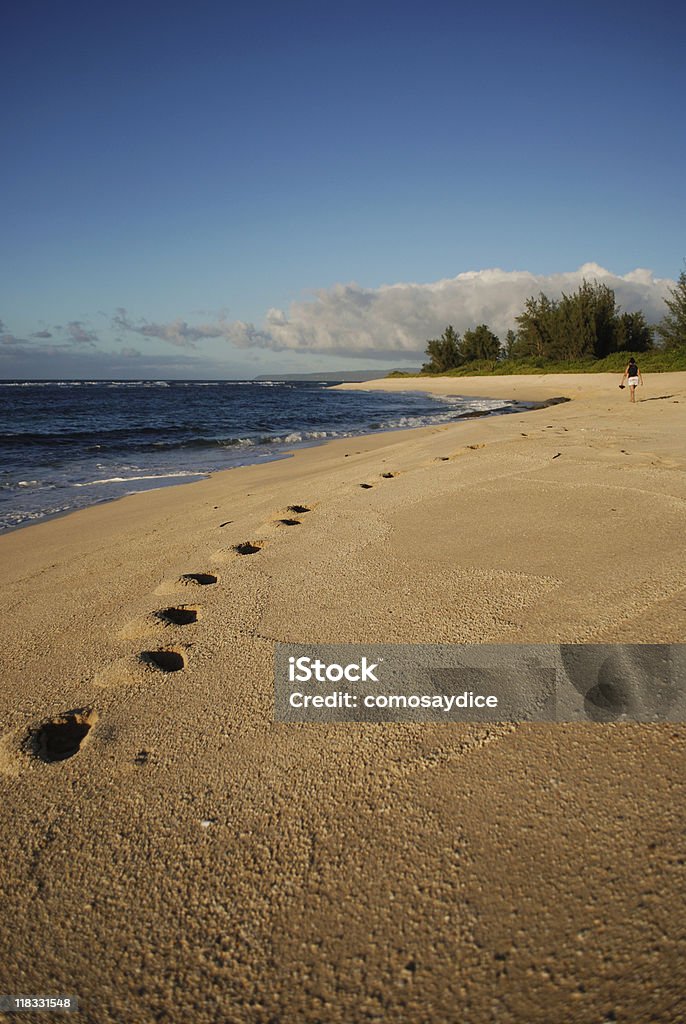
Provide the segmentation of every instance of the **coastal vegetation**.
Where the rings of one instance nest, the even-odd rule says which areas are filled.
[[[686,347],[686,271],[682,271],[675,288],[670,290],[671,298],[665,300],[668,311],[656,329],[665,349],[673,350]]]
[[[509,329],[503,344],[487,324],[480,324],[461,335],[449,324],[440,338],[428,340],[426,350],[427,360],[420,373],[462,376],[500,374],[564,372],[621,372],[632,355],[647,372],[686,370],[686,271],[682,271],[666,302],[667,312],[657,325],[650,325],[642,311],[623,312],[617,304],[614,291],[605,284],[585,281],[575,292],[554,300],[542,293],[528,298],[522,311],[515,319],[517,329]],[[395,372],[388,376],[413,376]]]

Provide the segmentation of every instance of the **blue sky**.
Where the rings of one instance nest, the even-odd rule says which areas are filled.
[[[580,279],[585,263],[622,289],[625,308],[642,305],[654,317],[686,254],[683,8],[675,3],[476,6],[429,2],[418,4],[226,3],[54,3],[25,1],[2,14],[2,95],[0,365],[1,376],[243,376],[272,371],[417,363],[417,354],[446,315],[460,327],[490,317],[502,331],[524,292]],[[459,275],[495,269],[504,275],[466,279]],[[636,285],[630,275],[638,267],[653,271]]]

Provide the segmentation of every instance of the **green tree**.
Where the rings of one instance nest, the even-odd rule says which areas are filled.
[[[549,298],[544,294],[540,293],[538,299],[532,296],[526,300],[524,311],[516,319],[519,328],[517,336],[516,355],[523,356],[550,357],[556,339],[557,325],[556,315],[557,303]]]
[[[485,360],[496,360],[500,353],[500,344],[499,339],[489,328],[486,324],[482,324],[464,333],[460,347],[461,353],[464,361]]]
[[[672,349],[686,346],[686,271],[681,271],[676,287],[669,290],[672,298],[666,298],[665,302],[669,311],[658,325],[656,329],[665,348]]]
[[[463,361],[460,350],[460,335],[449,324],[439,339],[428,340],[425,354],[429,357],[429,362],[422,367],[423,372],[434,373],[443,373],[460,365]]]
[[[650,350],[653,346],[653,327],[648,324],[642,310],[632,313],[623,313],[617,318],[616,333],[616,346],[618,351],[641,352]]]
[[[516,351],[517,335],[512,329],[508,329],[506,336],[505,345],[502,353],[505,359],[510,359],[516,357]]]
[[[512,347],[513,355],[523,357],[530,356],[552,360],[575,360],[587,357],[601,358],[618,349],[622,333],[619,328],[619,312],[612,289],[601,283],[584,281],[574,293],[562,295],[559,300],[552,300],[542,293],[527,300],[523,312],[516,318],[518,325],[517,341]],[[628,321],[624,326],[625,331],[631,329]],[[641,326],[636,321],[636,330]]]
[[[616,349],[616,324],[618,312],[614,291],[607,286],[598,282],[591,283],[584,280],[578,290],[570,295],[563,294],[556,311],[557,328],[552,356],[563,359],[575,359],[591,356],[601,359]]]

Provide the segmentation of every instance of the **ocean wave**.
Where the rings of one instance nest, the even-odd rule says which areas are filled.
[[[166,381],[112,381],[108,382],[93,382],[96,383],[103,383],[109,388],[116,388],[120,387],[124,388],[131,387],[137,387],[150,388],[157,387],[168,388],[170,387],[170,383]]]
[[[74,510],[75,506],[70,503],[60,505],[50,506],[38,510],[10,512],[5,514],[0,517],[0,529],[12,529],[30,522],[35,522],[42,519]]]
[[[83,487],[116,483],[127,483],[140,480],[167,479],[183,477],[202,477],[207,475],[206,473],[194,471],[181,471],[168,473],[143,475],[137,475],[129,477],[123,477],[119,476],[110,478],[99,479],[91,481],[75,483],[73,486],[81,488]]]
[[[51,431],[13,431],[0,433],[0,443],[5,442],[16,444],[54,445],[90,438],[93,442],[92,447],[99,447],[96,439],[133,439],[137,436],[158,435],[163,428],[156,425],[147,427],[135,426],[106,428],[98,426],[96,429]]]
[[[170,387],[170,382],[163,380],[137,380],[133,381],[111,380],[50,380],[28,381],[0,381],[0,387],[53,387],[67,388],[90,387],[162,387],[166,388]]]
[[[46,490],[54,488],[55,484],[44,480],[34,480],[4,481],[0,484],[0,491],[33,490]]]
[[[164,451],[182,449],[250,448],[264,446],[287,445],[334,438],[352,436],[352,432],[331,430],[327,431],[317,430],[310,431],[292,431],[283,435],[261,435],[253,437],[243,437],[211,438],[207,437],[193,438],[177,441],[168,441],[162,440],[154,442],[146,446],[136,446],[136,450],[151,450]]]
[[[245,436],[225,436],[193,435],[193,425],[189,424],[180,429],[160,425],[99,428],[94,432],[90,430],[73,430],[57,432],[0,432],[0,443],[23,448],[36,448],[67,449],[85,441],[84,452],[99,452],[106,448],[138,452],[158,452],[191,449],[242,448],[296,444],[352,436],[364,430],[375,432],[415,428],[507,411],[512,407],[509,403],[462,402],[450,405],[443,411],[433,411],[404,414],[367,422],[361,429],[297,429],[282,433],[267,433]]]
[[[461,396],[435,394],[431,396],[435,401],[455,407],[460,407],[464,409],[484,409],[490,411],[502,408],[509,408],[512,404],[510,400],[504,400],[484,398],[468,398]]]

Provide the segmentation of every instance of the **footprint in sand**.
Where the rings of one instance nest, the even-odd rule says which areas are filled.
[[[170,607],[156,612],[155,616],[160,620],[166,624],[182,626],[188,625],[197,622],[199,609],[195,606],[190,606],[185,605],[176,607]]]
[[[161,672],[166,674],[181,671],[188,666],[188,655],[191,645],[177,642],[172,645],[158,649],[150,648],[137,654],[133,653],[111,662],[96,673],[92,680],[94,685],[100,689],[132,685],[141,682],[141,672]],[[159,612],[149,615],[148,622],[160,624],[161,615]],[[154,627],[147,630],[147,643],[156,643],[161,642],[149,635],[154,631]],[[174,612],[181,609],[167,609],[165,611]],[[171,622],[166,623],[171,627]]]
[[[288,506],[287,511],[299,515],[307,513],[311,511],[310,507],[303,505],[296,504]]]
[[[363,489],[371,489],[374,485],[366,483],[362,483],[358,486]]]
[[[187,573],[173,580],[167,580],[163,582],[154,590],[154,594],[160,596],[173,594],[179,591],[180,587],[187,587],[210,586],[218,584],[218,577],[216,574],[201,572],[203,573]]]
[[[255,554],[261,550],[262,546],[260,543],[255,543],[248,541],[233,545],[232,549],[236,554],[242,556]]]
[[[296,519],[288,518],[283,518],[285,519],[280,519],[276,521],[278,525],[287,526],[293,526],[300,525],[300,520]]]
[[[398,474],[391,472],[386,472],[381,474],[381,477],[385,479],[391,479],[395,478]]]
[[[199,606],[182,604],[157,610],[137,619],[131,620],[123,626],[118,635],[121,639],[132,640],[152,635],[158,632],[161,624],[165,626],[185,626],[197,622],[200,611]],[[168,590],[175,590],[179,587],[175,587]]]
[[[28,751],[41,760],[47,763],[53,763],[66,760],[77,754],[89,733],[98,720],[98,715],[94,708],[90,707],[67,712],[44,721],[30,731],[27,746]]]
[[[166,674],[180,671],[184,669],[187,663],[186,658],[182,652],[177,649],[169,648],[152,651],[143,651],[139,656],[140,661]]]
[[[185,574],[180,578],[180,583],[203,586],[213,585],[218,582],[218,578],[216,575],[207,573],[191,573]]]

